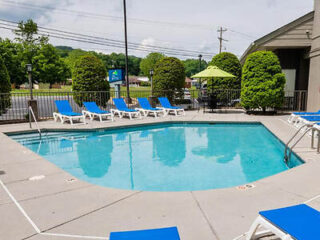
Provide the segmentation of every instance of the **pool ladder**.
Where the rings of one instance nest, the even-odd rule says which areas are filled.
[[[306,124],[302,126],[297,130],[297,131],[290,139],[287,143],[285,147],[284,156],[284,160],[287,165],[291,157],[293,149],[302,139],[308,132],[312,131],[311,138],[311,148],[314,148],[314,138],[315,134],[313,133],[317,132],[318,143],[317,144],[317,151],[319,154],[320,150],[320,129],[314,127],[313,124]],[[300,132],[300,131],[305,128],[307,128],[302,134],[294,143],[290,148],[289,145],[296,137]]]
[[[31,125],[32,120],[31,122],[32,118],[33,118],[39,134],[40,140],[42,137],[41,129],[40,129],[37,121],[35,115],[31,106],[30,105],[28,109],[29,111],[29,125],[31,130],[32,128],[32,123]]]

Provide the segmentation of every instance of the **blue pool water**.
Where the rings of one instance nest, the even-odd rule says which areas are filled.
[[[113,188],[152,191],[181,191],[202,190],[231,187],[248,183],[279,173],[288,169],[283,160],[284,145],[270,132],[262,124],[241,124],[221,123],[217,124],[189,123],[171,123],[112,130],[103,130],[88,132],[48,132],[40,142],[37,134],[23,134],[10,136],[14,139],[74,176],[90,183]],[[294,167],[303,163],[293,154],[288,167]]]

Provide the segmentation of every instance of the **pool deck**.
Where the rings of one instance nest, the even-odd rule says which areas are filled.
[[[300,166],[253,183],[254,187],[242,191],[235,187],[231,188],[202,191],[182,192],[150,192],[119,190],[92,185],[77,179],[11,139],[3,133],[29,130],[29,123],[0,125],[0,238],[9,240],[22,239],[38,240],[47,239],[53,240],[74,239],[108,239],[110,231],[120,231],[177,226],[182,240],[230,240],[234,239],[247,231],[260,210],[272,209],[306,202],[320,211],[320,156],[315,149],[310,148],[311,137],[307,136],[293,149],[307,163]],[[95,121],[85,125],[72,126],[51,121],[39,122],[40,127],[48,129],[85,129],[114,127],[168,121],[215,121],[238,122],[261,122],[280,139],[286,143],[297,130],[286,122],[287,116],[254,116],[241,113],[216,114],[191,111],[184,116],[177,117],[173,116],[155,119],[150,117],[139,120],[132,120],[116,118],[115,122],[102,123]],[[45,178],[32,181],[28,178],[44,174]]]

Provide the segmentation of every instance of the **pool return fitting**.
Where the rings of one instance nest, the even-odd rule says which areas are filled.
[[[307,133],[311,131],[311,147],[313,150],[314,146],[314,142],[315,132],[317,132],[318,143],[317,144],[317,152],[320,153],[320,129],[316,128],[313,124],[309,124],[309,123],[300,127],[297,131],[290,139],[287,143],[285,147],[284,156],[284,161],[288,166],[288,163],[291,157],[293,149],[302,139]],[[296,137],[300,132],[300,131],[304,129],[305,127],[306,129],[302,134],[294,143],[290,148],[289,145]]]

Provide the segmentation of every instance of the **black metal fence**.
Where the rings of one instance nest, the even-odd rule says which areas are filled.
[[[74,111],[80,112],[84,109],[82,105],[82,101],[95,101],[104,110],[109,110],[114,107],[112,99],[119,97],[126,98],[127,94],[126,91],[121,91],[118,95],[115,91],[105,92],[83,92],[77,93],[69,91],[67,92],[57,92],[49,91],[45,92],[33,91],[33,99],[36,100],[37,108],[37,114],[39,119],[45,119],[52,118],[52,113],[57,111],[54,101],[57,100],[68,100]],[[197,109],[201,107],[212,108],[241,108],[240,97],[240,90],[215,90],[213,95],[206,92],[206,90],[186,90],[180,93],[169,91],[157,92],[153,92],[153,96],[169,96],[172,103],[188,110]],[[28,121],[28,107],[30,98],[30,94],[26,92],[24,93],[20,93],[0,94],[0,123],[26,121]],[[307,95],[307,91],[296,91],[294,92],[286,93],[283,106],[280,110],[297,111],[302,111],[306,109]],[[137,98],[141,97],[145,97],[149,98],[151,95],[151,90],[142,90],[140,91],[130,91],[131,103],[127,103],[128,107],[133,109],[139,106]],[[155,102],[156,106],[160,105],[156,102]]]
[[[296,91],[286,92],[283,106],[281,109],[281,110],[290,111],[306,111],[307,105],[307,101],[308,91],[306,90],[298,90]]]

